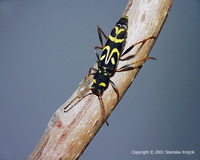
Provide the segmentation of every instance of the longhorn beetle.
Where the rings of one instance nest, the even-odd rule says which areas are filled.
[[[128,22],[128,17],[126,16],[122,16],[124,17],[121,17],[112,30],[108,38],[107,36],[106,36],[99,26],[97,26],[97,31],[98,35],[101,45],[101,47],[95,47],[95,52],[97,57],[98,69],[94,68],[90,68],[88,76],[84,79],[87,79],[91,74],[92,69],[94,72],[93,85],[89,88],[83,91],[77,96],[64,108],[64,112],[68,112],[66,111],[67,107],[76,99],[86,92],[90,90],[99,97],[101,104],[103,115],[103,120],[106,121],[106,124],[109,125],[106,119],[105,112],[105,110],[102,95],[103,93],[107,88],[109,84],[110,83],[114,89],[117,95],[117,104],[119,100],[119,92],[115,84],[110,79],[114,74],[116,72],[122,71],[134,64],[144,61],[148,59],[156,59],[153,57],[148,57],[132,63],[125,65],[118,69],[117,70],[118,63],[121,57],[122,57],[129,52],[132,48],[138,44],[143,43],[150,39],[156,39],[156,37],[152,36],[148,38],[138,42],[132,45],[127,49],[123,52],[126,41],[127,36]],[[104,47],[104,44],[103,46],[102,33],[103,35],[107,41]],[[97,49],[101,49],[102,51],[100,58],[97,53]]]

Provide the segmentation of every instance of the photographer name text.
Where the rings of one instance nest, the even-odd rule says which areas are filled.
[[[137,150],[131,150],[131,154],[136,155],[194,155],[195,153],[195,151],[193,150],[139,150],[141,151]]]

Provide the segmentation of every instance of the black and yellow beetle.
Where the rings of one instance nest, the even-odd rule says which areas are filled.
[[[106,121],[107,126],[108,124],[105,115],[105,110],[102,95],[103,93],[107,88],[109,84],[110,83],[114,89],[117,95],[117,104],[119,100],[119,93],[117,88],[115,84],[110,79],[111,75],[112,77],[116,71],[121,71],[127,68],[136,63],[144,61],[148,59],[156,59],[153,57],[148,57],[144,59],[126,65],[121,67],[122,68],[117,69],[118,63],[121,57],[128,53],[134,46],[140,43],[143,43],[150,39],[156,39],[156,37],[152,36],[148,38],[134,44],[130,46],[127,50],[123,52],[126,41],[127,36],[128,22],[128,18],[127,16],[123,16],[118,21],[108,37],[106,36],[99,26],[97,26],[97,30],[99,39],[101,44],[101,47],[95,47],[95,52],[97,57],[98,69],[94,68],[90,68],[89,73],[86,79],[91,75],[91,70],[95,71],[93,80],[93,84],[90,88],[83,91],[70,102],[64,109],[65,112],[67,112],[66,110],[69,105],[76,99],[86,92],[90,90],[92,90],[92,92],[98,96],[101,103],[103,114],[103,120]],[[97,49],[102,49],[102,52],[100,58],[97,53]],[[102,33],[103,35],[107,41],[104,47],[104,44],[103,46]]]

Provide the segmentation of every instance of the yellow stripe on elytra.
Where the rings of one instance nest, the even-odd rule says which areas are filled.
[[[114,42],[117,43],[121,43],[125,40],[123,39],[125,38],[119,39],[116,38]],[[125,29],[120,29],[118,32],[116,32],[118,36],[121,32],[125,31]]]
[[[106,57],[105,53],[104,55],[100,57],[101,62],[104,58],[105,60],[105,55]]]
[[[124,40],[124,38],[120,39],[117,39],[116,36],[122,32],[126,30],[124,29],[120,29],[117,27],[115,27],[116,34],[115,37],[113,37],[110,35],[109,34],[109,39],[114,42],[117,43],[122,43]]]
[[[118,59],[120,54],[117,48],[114,48],[111,53],[109,58],[109,60],[116,51],[117,55]]]
[[[125,40],[123,39],[117,39],[116,38],[115,43],[121,43]]]
[[[105,64],[108,64],[111,59],[111,62],[114,66],[115,62],[115,59],[113,58],[112,57],[114,53],[118,53],[117,54],[118,59],[120,54],[117,48],[114,48],[111,52],[112,53],[108,54],[109,52],[107,52],[105,62]],[[109,49],[107,50],[109,51],[110,49],[110,47],[108,46],[104,47]],[[104,59],[104,58],[105,57],[101,58]],[[101,60],[101,59],[100,58],[100,60]]]
[[[110,50],[110,45],[109,47],[108,45],[104,47],[103,52],[106,48],[107,50],[105,61],[105,64],[107,64],[109,60],[109,56],[108,58]],[[104,60],[104,57],[103,58]],[[101,59],[100,58],[100,60],[101,60]]]
[[[109,34],[109,38],[111,41],[115,41],[115,37],[113,37],[110,35]]]
[[[114,66],[115,64],[115,60],[113,56],[111,59],[111,62]]]
[[[116,38],[116,36],[118,32],[119,29],[116,25],[115,27],[115,37],[113,37],[110,35],[109,34],[109,39],[114,42]]]

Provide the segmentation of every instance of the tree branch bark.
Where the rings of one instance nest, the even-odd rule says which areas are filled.
[[[87,79],[82,81],[79,87],[75,92],[55,113],[51,119],[46,130],[41,139],[29,157],[28,160],[45,159],[64,159],[71,160],[78,159],[90,142],[94,137],[103,124],[102,110],[100,102],[96,95],[88,93],[74,103],[72,108],[66,113],[64,111],[64,107],[75,97],[84,90],[92,86],[93,75]],[[130,0],[123,14],[129,16],[128,31],[128,35],[125,50],[133,44],[151,36],[155,36],[157,37],[166,19],[172,4],[174,0]],[[111,79],[116,85],[119,91],[119,98],[121,99],[143,65],[145,62],[140,62],[129,71],[116,72]],[[132,57],[119,62],[118,68],[124,65],[143,59],[147,57],[155,41],[154,38],[145,42],[144,45],[137,45],[124,57]],[[105,107],[105,112],[107,118],[116,106],[116,101],[117,95],[110,84],[103,94],[103,100]]]

